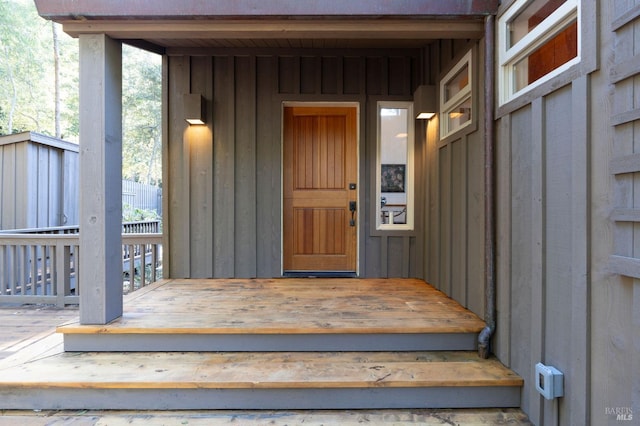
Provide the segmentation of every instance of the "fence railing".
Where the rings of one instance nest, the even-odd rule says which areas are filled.
[[[139,234],[122,234],[123,252],[123,291],[125,294],[139,289],[156,281],[162,277],[162,234],[141,233]]]
[[[0,302],[21,303],[55,304],[59,306],[70,304],[78,304],[81,285],[78,278],[81,265],[81,255],[79,245],[79,237],[77,233],[52,232],[49,228],[42,233],[0,233]],[[122,238],[123,249],[122,260],[123,293],[129,293],[162,278],[162,235],[157,233],[123,233]]]
[[[79,235],[67,234],[44,234],[40,235],[18,234],[1,234],[0,239],[0,302],[31,303],[38,303],[55,304],[59,306],[79,303],[77,275],[79,268]]]
[[[0,235],[3,234],[79,234],[79,225],[73,225],[71,226],[65,226],[41,228],[13,229],[9,230],[0,230]],[[122,233],[125,234],[135,233],[139,234],[144,233],[160,233],[161,231],[160,220],[147,220],[145,221],[126,222],[122,224]]]
[[[160,225],[161,222],[157,220],[150,221],[145,221],[129,222],[123,223],[123,234],[128,234],[159,233],[161,232]]]

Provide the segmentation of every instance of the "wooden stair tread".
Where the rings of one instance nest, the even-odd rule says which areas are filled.
[[[367,319],[344,321],[327,320],[321,323],[299,319],[292,321],[278,321],[256,318],[249,318],[235,321],[226,316],[212,320],[211,316],[202,316],[192,315],[187,317],[176,315],[165,315],[161,319],[149,313],[148,318],[125,314],[121,318],[108,325],[91,325],[69,324],[58,327],[57,332],[65,334],[332,334],[336,333],[351,334],[405,333],[409,334],[426,333],[479,333],[484,326],[484,322],[472,318],[436,319],[429,323],[425,320],[415,321],[407,320],[403,326],[380,319]],[[213,323],[217,325],[206,326]]]
[[[180,389],[271,389],[408,387],[449,387],[522,386],[522,379],[495,359],[480,360],[475,352],[425,352],[337,353],[185,353],[169,352],[165,353],[63,353],[1,370],[0,387],[23,388]]]

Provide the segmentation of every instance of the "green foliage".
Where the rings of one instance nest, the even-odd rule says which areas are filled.
[[[161,180],[161,160],[160,156],[162,127],[161,102],[162,91],[161,68],[161,56],[128,46],[123,46],[123,178],[149,184],[159,184]]]
[[[33,0],[0,0],[0,135],[28,131],[32,131],[55,136],[54,58],[52,24],[38,16]],[[123,177],[147,184],[161,184],[161,136],[162,128],[161,99],[162,81],[160,56],[125,45],[123,49]],[[61,117],[60,127],[63,139],[79,142],[79,64],[78,41],[59,30],[59,61],[60,65]]]
[[[53,60],[53,47],[51,23],[40,18],[37,14],[33,1],[29,0],[0,0],[0,107],[4,112],[0,124],[3,133],[9,134],[28,130],[51,135],[55,134],[53,89],[54,83]],[[77,80],[78,70],[76,53],[76,61],[68,60],[62,62],[62,82],[70,88],[75,77],[75,94],[69,90],[62,94],[64,106],[66,97],[77,97]],[[73,58],[73,51],[77,52],[77,41],[61,33],[60,46],[62,58]],[[69,135],[71,140],[77,139],[77,132]],[[71,128],[70,124],[64,123],[62,128]],[[72,114],[77,117],[77,112]]]
[[[136,222],[150,220],[162,220],[155,210],[151,210],[135,208],[128,204],[124,202],[122,209],[122,222]]]
[[[0,135],[4,134],[3,127],[3,123],[5,122],[6,118],[6,114],[3,110],[1,105],[0,107]]]

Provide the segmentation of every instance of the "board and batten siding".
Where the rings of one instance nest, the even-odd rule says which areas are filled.
[[[525,379],[522,395],[522,408],[536,425],[608,424],[616,419],[605,416],[606,392],[606,376],[611,367],[607,362],[596,362],[597,342],[596,331],[601,332],[609,326],[595,321],[594,311],[609,303],[595,295],[607,285],[606,265],[597,259],[600,250],[609,250],[608,217],[599,217],[608,206],[606,185],[597,186],[607,165],[608,131],[606,127],[607,84],[602,71],[597,69],[597,56],[586,53],[595,51],[598,31],[595,17],[609,14],[592,2],[582,2],[582,44],[585,54],[579,64],[497,109],[495,157],[497,321],[494,351],[500,360]],[[550,401],[543,398],[535,389],[535,365],[539,362],[556,367],[564,374],[564,397]],[[513,2],[509,1],[501,6],[501,13]],[[621,398],[617,406],[624,406],[625,400]]]
[[[359,269],[362,277],[423,277],[423,239],[415,237],[423,232],[423,211],[419,206],[416,211],[416,232],[414,236],[388,234],[381,236],[370,235],[373,208],[371,183],[375,182],[376,106],[378,100],[412,100],[413,91],[420,82],[423,53],[419,50],[366,51],[321,51],[308,49],[264,54],[202,51],[197,54],[173,55],[165,57],[165,110],[167,126],[163,152],[165,193],[164,201],[166,272],[170,277],[276,277],[281,275],[282,138],[281,133],[283,104],[287,102],[347,102],[359,105],[359,198],[360,202]],[[200,93],[205,101],[206,126],[185,126],[181,97],[186,93]],[[418,200],[424,200],[425,186],[424,167],[418,164],[416,182]],[[416,144],[416,159],[424,158],[424,145],[419,139]]]
[[[615,1],[611,0],[601,29],[606,37],[604,45],[610,48],[602,54],[607,54],[606,71],[601,84],[609,90],[604,94],[610,98],[606,108],[598,108],[598,113],[608,120],[609,143],[599,149],[598,154],[603,157],[601,183],[611,188],[609,202],[612,208],[594,213],[599,218],[610,221],[611,226],[598,229],[599,233],[595,237],[610,243],[608,252],[603,248],[597,251],[598,258],[608,259],[607,268],[595,272],[592,299],[601,303],[594,304],[593,322],[594,326],[594,346],[593,357],[594,373],[592,398],[594,419],[605,417],[612,425],[616,416],[603,416],[607,409],[621,407],[632,411],[633,421],[637,422],[640,417],[640,227],[640,102],[640,43],[638,36],[640,29],[640,3],[636,1]]]
[[[30,132],[16,134],[0,137],[0,229],[40,228],[78,224],[77,200],[78,196],[78,145]]]
[[[424,254],[425,279],[467,308],[483,318],[484,310],[485,239],[484,184],[484,145],[482,100],[484,72],[480,65],[485,61],[481,42],[452,43],[448,41],[439,41],[434,49],[438,59],[431,64],[435,73],[443,77],[469,50],[473,50],[474,113],[473,124],[440,141],[436,117],[428,127],[426,169],[428,184],[427,216],[425,242],[427,247]]]

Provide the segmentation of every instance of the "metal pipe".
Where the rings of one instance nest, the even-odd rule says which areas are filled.
[[[491,352],[491,340],[496,328],[496,309],[495,248],[495,197],[494,193],[495,185],[494,158],[494,121],[495,75],[494,62],[495,44],[494,40],[495,28],[495,18],[492,14],[485,18],[485,48],[484,79],[485,83],[484,92],[484,135],[485,153],[484,157],[485,169],[484,195],[485,214],[485,327],[478,336],[478,353],[481,358],[488,358]]]

